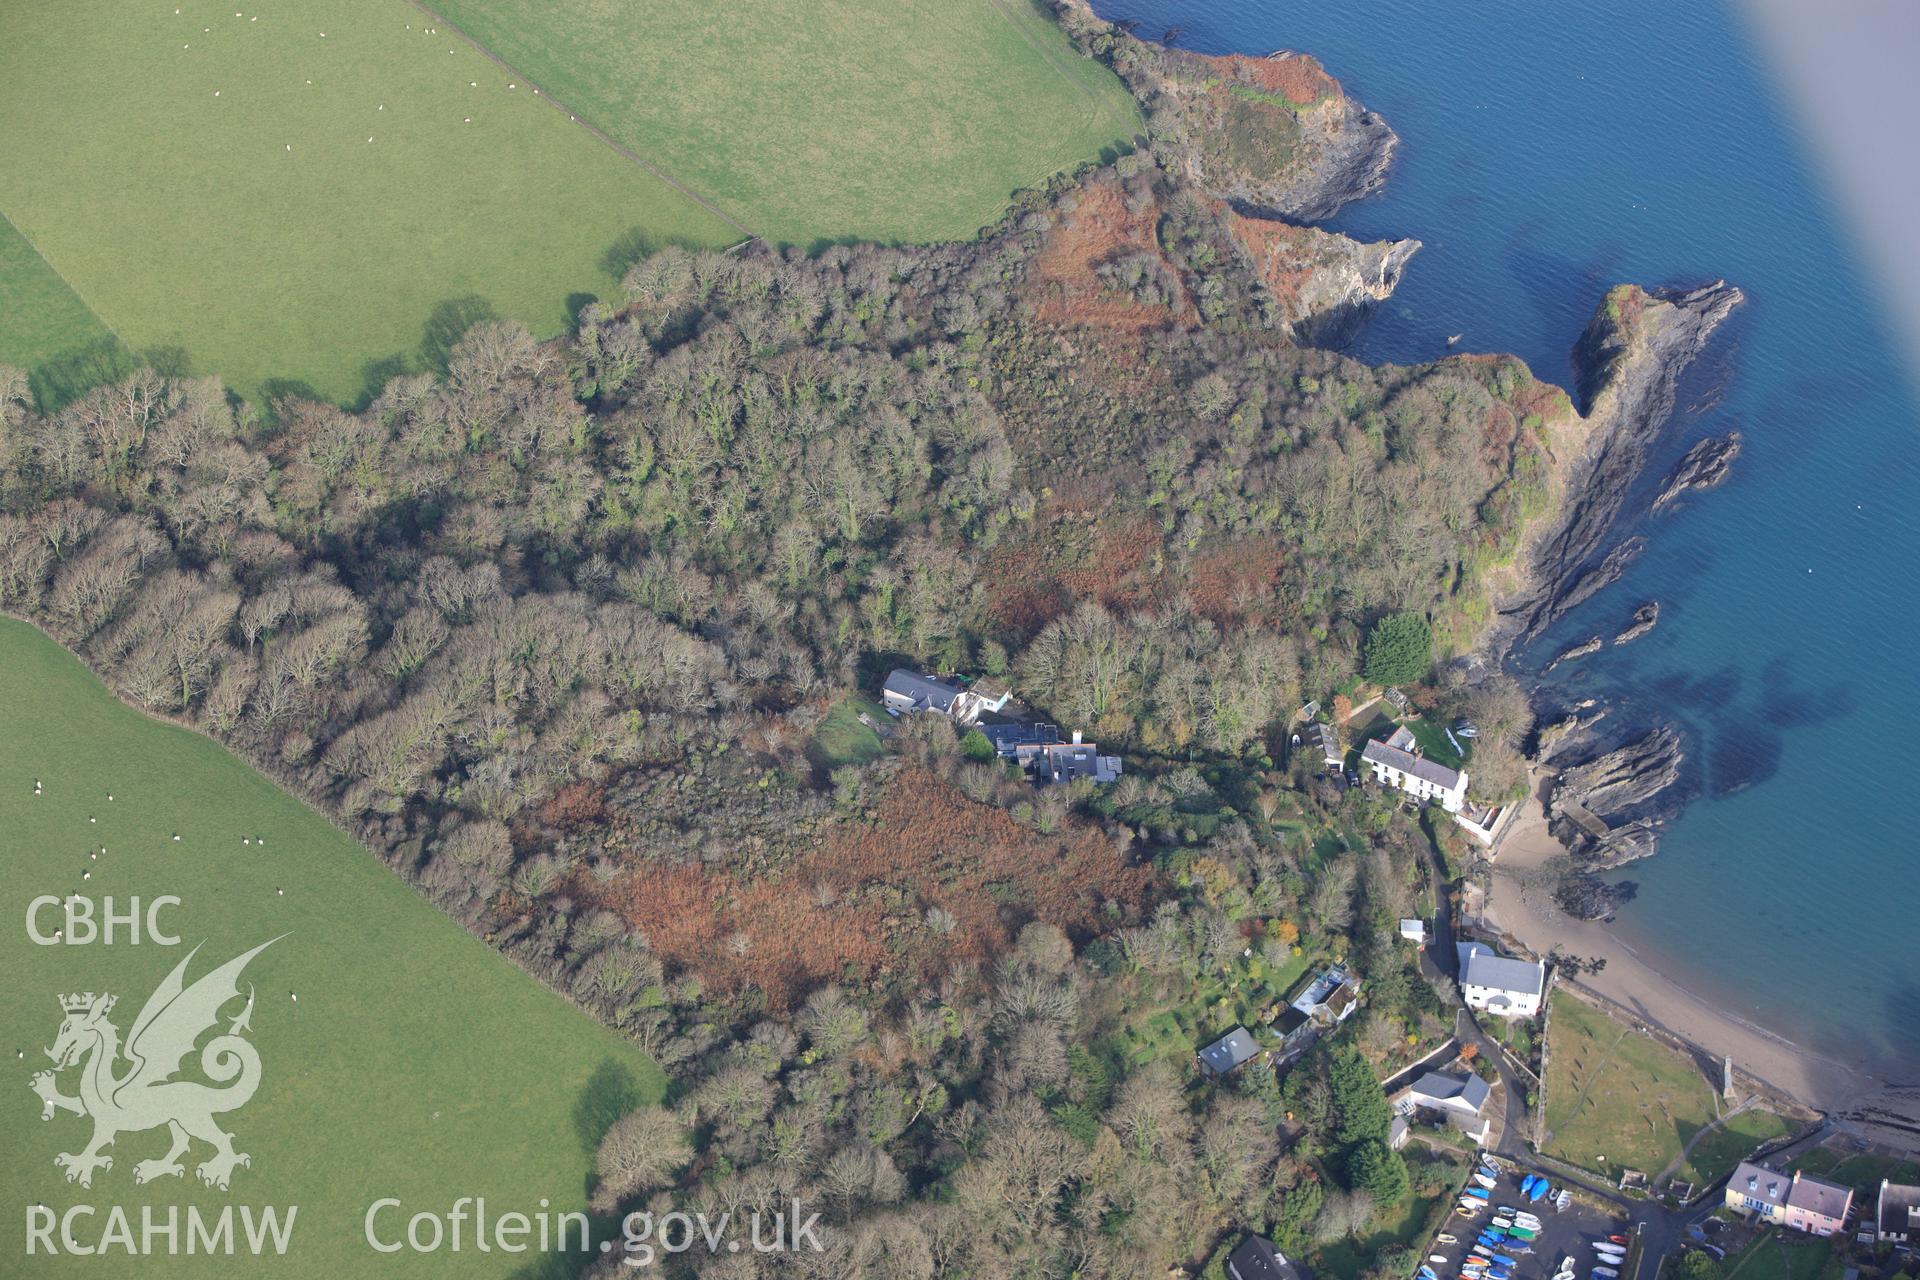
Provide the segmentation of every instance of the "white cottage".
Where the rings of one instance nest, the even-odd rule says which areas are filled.
[[[1524,961],[1501,956],[1482,944],[1468,942],[1457,945],[1460,964],[1460,985],[1464,1001],[1470,1008],[1504,1017],[1532,1017],[1538,1014],[1545,991],[1545,968],[1544,963]]]
[[[1459,813],[1464,806],[1469,776],[1464,772],[1452,770],[1420,755],[1413,735],[1403,727],[1398,729],[1388,740],[1368,742],[1362,753],[1362,760],[1371,769],[1375,782],[1402,790],[1420,800],[1438,803],[1447,813]]]

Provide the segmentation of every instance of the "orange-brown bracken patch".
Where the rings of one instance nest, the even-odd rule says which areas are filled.
[[[1089,180],[1077,194],[1072,208],[1046,233],[1024,288],[1039,320],[1045,323],[1084,326],[1131,333],[1197,324],[1198,315],[1177,270],[1166,260],[1157,243],[1158,204],[1152,201],[1130,210],[1119,182],[1107,174]],[[1113,291],[1095,272],[1100,265],[1136,252],[1152,254],[1162,261],[1178,292],[1173,305],[1151,304]]]
[[[1310,105],[1324,96],[1340,94],[1340,87],[1315,58],[1305,54],[1283,53],[1261,58],[1238,55],[1221,55],[1208,57],[1229,77],[1267,92],[1280,94],[1297,106]]]
[[[952,963],[989,960],[1030,920],[1048,921],[1081,940],[1138,917],[1154,878],[1150,867],[1135,864],[1101,829],[1069,822],[1048,837],[1014,820],[1004,809],[972,803],[928,770],[912,766],[885,783],[871,820],[844,820],[774,878],[751,880],[690,865],[646,863],[608,888],[583,890],[642,930],[655,954],[697,973],[709,988],[729,993],[753,985],[764,992],[769,1008],[785,1008],[812,987],[831,981],[868,980],[903,970],[930,978]],[[954,925],[941,931],[927,923],[930,907],[947,912]],[[1109,901],[1120,907],[1118,921],[1106,911]]]
[[[1240,541],[1196,556],[1179,576],[1179,586],[1196,612],[1223,626],[1233,626],[1262,611],[1261,606],[1271,599],[1284,558],[1276,541],[1260,538]]]
[[[1078,603],[1090,600],[1115,609],[1135,606],[1151,598],[1155,587],[1151,567],[1162,538],[1153,520],[1145,515],[1088,525],[1069,512],[1049,522],[1045,508],[1034,532],[995,549],[986,578],[997,584],[990,605],[1000,623],[1017,632],[1031,634]]]
[[[1283,313],[1292,314],[1299,310],[1299,291],[1314,269],[1308,246],[1316,235],[1311,230],[1271,219],[1246,217],[1227,210],[1225,214],[1228,227],[1247,252],[1259,275]]]

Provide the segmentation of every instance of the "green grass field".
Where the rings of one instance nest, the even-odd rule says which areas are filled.
[[[130,5],[99,0],[10,7],[0,48],[0,209],[129,347],[197,373],[217,373],[249,398],[283,383],[304,384],[325,398],[354,402],[396,369],[430,364],[467,320],[493,310],[549,336],[568,326],[570,296],[610,293],[640,242],[722,245],[742,238],[736,230],[578,127],[461,39],[425,33],[429,19],[402,0],[321,0],[236,12],[201,0]],[[9,346],[60,350],[74,322],[69,303],[7,323]],[[33,287],[7,254],[4,291]]]
[[[1554,997],[1551,1011],[1546,1106],[1550,1137],[1544,1150],[1570,1163],[1611,1175],[1629,1167],[1655,1177],[1682,1152],[1685,1141],[1716,1116],[1715,1096],[1691,1060],[1660,1042],[1629,1029],[1580,999],[1563,994]]]
[[[665,243],[722,247],[753,231],[784,243],[964,237],[997,218],[1012,192],[1123,146],[1141,126],[1132,98],[1105,68],[1081,56],[1031,0],[968,0],[956,5],[859,0],[717,8],[686,2],[616,6],[605,0],[462,0],[446,7],[486,50],[403,0],[320,0],[237,11],[201,0],[128,6],[103,0],[12,7],[0,47],[0,209],[19,234],[0,227],[0,360],[27,367],[43,407],[54,407],[141,358],[171,373],[215,374],[256,402],[293,390],[353,405],[398,372],[441,365],[451,341],[477,318],[513,316],[544,337],[563,331],[587,298],[612,296],[626,264]],[[631,156],[536,95],[562,97]]]
[[[64,402],[76,385],[83,388],[116,376],[132,364],[132,358],[112,332],[11,223],[0,216],[0,363],[32,373],[36,400],[44,405]]]
[[[579,1208],[587,1190],[592,1148],[618,1113],[662,1094],[664,1078],[650,1060],[545,989],[444,917],[349,838],[208,739],[140,716],[120,704],[73,658],[25,624],[0,619],[0,786],[5,932],[0,935],[0,1060],[6,1064],[0,1119],[1,1256],[8,1275],[24,1256],[24,1205],[142,1206],[298,1205],[292,1248],[282,1260],[146,1258],[123,1273],[147,1276],[530,1276],[550,1274],[523,1254],[374,1255],[361,1240],[362,1214],[380,1196],[443,1213],[457,1195],[484,1195],[495,1209]],[[27,1084],[61,1025],[60,994],[91,989],[119,995],[112,1020],[125,1034],[147,996],[193,944],[205,942],[188,978],[284,933],[242,976],[258,989],[251,1036],[264,1066],[258,1095],[223,1121],[254,1164],[236,1171],[229,1193],[177,1178],[135,1186],[133,1164],[165,1153],[165,1130],[123,1134],[112,1150],[115,1164],[84,1191],[64,1181],[52,1157],[84,1145],[90,1126],[64,1111],[45,1124]],[[177,894],[184,903],[165,917],[183,945],[32,945],[23,926],[31,898],[80,890],[95,898]],[[99,1259],[37,1257],[28,1266],[34,1275],[99,1274]]]
[[[1056,25],[1028,0],[763,0],[747,5],[629,4],[603,0],[442,0],[436,9],[613,137],[708,196],[767,239],[804,245],[854,239],[894,242],[964,238],[998,217],[1010,193],[1127,143],[1142,126],[1131,96],[1106,68],[1079,55]]]

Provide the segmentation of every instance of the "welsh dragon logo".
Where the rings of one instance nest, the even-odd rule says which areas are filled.
[[[118,997],[90,992],[60,997],[65,1017],[53,1046],[46,1051],[55,1068],[34,1074],[29,1086],[42,1100],[42,1120],[51,1120],[57,1110],[92,1118],[94,1135],[82,1150],[55,1156],[68,1181],[90,1188],[95,1170],[111,1170],[114,1161],[105,1152],[120,1134],[167,1126],[172,1144],[164,1156],[135,1163],[135,1183],[184,1174],[181,1158],[196,1139],[213,1147],[213,1154],[195,1170],[202,1183],[226,1190],[235,1167],[252,1164],[250,1156],[235,1149],[232,1135],[222,1130],[213,1117],[245,1106],[258,1088],[262,1069],[256,1048],[247,1041],[254,1001],[249,987],[245,1008],[199,1050],[200,1071],[217,1086],[176,1077],[203,1034],[218,1023],[221,1008],[240,996],[238,978],[246,964],[278,938],[259,945],[186,986],[185,973],[199,947],[190,952],[154,990],[133,1022],[122,1047],[118,1028],[108,1019]],[[56,1074],[79,1065],[78,1096],[60,1093]]]

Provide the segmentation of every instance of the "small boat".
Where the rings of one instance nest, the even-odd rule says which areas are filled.
[[[1597,1280],[1617,1280],[1620,1273],[1615,1269],[1603,1266],[1592,1269],[1591,1275]]]
[[[1628,1243],[1628,1237],[1622,1234],[1615,1234],[1608,1237],[1610,1242],[1624,1246]]]
[[[1440,1254],[1429,1255],[1427,1261],[1432,1264],[1450,1265],[1452,1259]]]
[[[1488,1189],[1480,1187],[1467,1187],[1463,1189],[1463,1194],[1484,1201],[1490,1201],[1490,1193]]]
[[[1515,1221],[1524,1225],[1539,1226],[1542,1221],[1539,1217],[1530,1213],[1522,1211],[1517,1211],[1512,1214]]]
[[[1538,1175],[1529,1174],[1521,1181],[1520,1190],[1523,1195],[1530,1196],[1536,1184],[1543,1181]]]
[[[1625,1260],[1625,1253],[1603,1250],[1596,1250],[1597,1255],[1603,1263],[1610,1265],[1617,1265]]]
[[[1436,1236],[1436,1242],[1445,1245],[1449,1245],[1458,1243],[1457,1238],[1449,1234],[1442,1233]]]
[[[1497,1179],[1484,1173],[1475,1173],[1473,1176],[1473,1181],[1483,1188],[1490,1190],[1497,1185]]]
[[[1530,1242],[1538,1239],[1538,1232],[1532,1229],[1515,1227],[1510,1233],[1514,1237],[1524,1241]]]
[[[1532,1191],[1527,1194],[1527,1198],[1530,1203],[1536,1202],[1548,1194],[1551,1188],[1546,1178],[1538,1178]]]
[[[1464,337],[1464,333],[1458,333],[1447,336],[1447,345],[1450,347],[1458,344]]]

